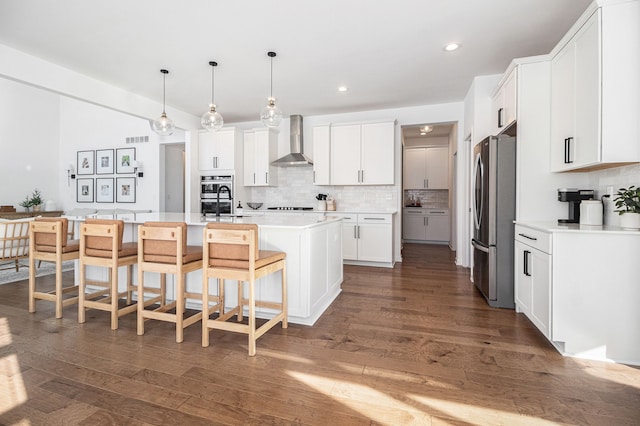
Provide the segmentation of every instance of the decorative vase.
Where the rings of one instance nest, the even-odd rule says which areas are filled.
[[[640,213],[632,213],[626,212],[628,213],[623,213],[620,217],[620,227],[628,229],[640,229]]]
[[[37,205],[33,207],[33,211],[36,212],[40,212],[41,210],[41,205]]]

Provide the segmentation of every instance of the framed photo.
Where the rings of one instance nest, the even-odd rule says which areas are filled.
[[[80,178],[76,180],[77,184],[77,203],[90,203],[94,202],[94,178]]]
[[[116,202],[121,203],[135,203],[136,197],[136,191],[135,180],[134,176],[129,178],[116,178]]]
[[[114,178],[96,178],[96,202],[101,203],[114,203]]]
[[[94,155],[94,150],[89,150],[87,151],[77,151],[77,162],[76,175],[93,175],[95,170]]]
[[[121,148],[116,150],[116,174],[133,174],[134,170],[133,163],[135,159],[135,148]]]
[[[96,174],[114,174],[114,149],[105,149],[103,150],[96,150]]]

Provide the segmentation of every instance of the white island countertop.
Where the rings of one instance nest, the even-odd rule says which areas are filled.
[[[167,212],[156,212],[154,213],[131,213],[108,215],[66,216],[68,219],[81,221],[87,218],[117,219],[122,220],[126,223],[139,224],[152,221],[157,222],[184,222],[188,225],[204,226],[208,223],[222,222],[223,223],[235,223],[256,224],[261,228],[285,228],[304,229],[322,225],[328,223],[342,220],[342,217],[328,215],[319,217],[314,215],[298,216],[287,215],[237,216],[223,216],[217,217],[213,216],[204,218],[201,214],[190,214]]]

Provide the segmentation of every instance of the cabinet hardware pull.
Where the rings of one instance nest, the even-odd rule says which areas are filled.
[[[431,211],[427,214],[445,214],[445,212],[443,211]]]
[[[385,220],[385,218],[371,217],[364,217],[363,220]]]
[[[524,258],[523,260],[524,262],[524,268],[523,272],[525,276],[531,276],[531,274],[529,270],[529,257],[531,254],[531,252],[527,250],[524,250],[523,254]]]
[[[503,126],[503,108],[499,108],[498,113],[498,128],[502,128]]]
[[[357,225],[354,225],[353,229],[354,231],[354,239],[357,239]]]
[[[568,137],[567,140],[567,155],[568,163],[573,163],[573,161],[571,158],[571,143],[574,138],[572,137]]]
[[[364,170],[361,170],[361,183],[364,183]]]
[[[256,181],[256,175],[257,174],[253,173],[253,182],[255,185]]]
[[[423,226],[426,226],[426,217],[424,217],[423,220]]]
[[[427,188],[427,180],[425,179],[423,179],[423,188]]]
[[[521,233],[520,233],[517,235],[521,236],[530,240],[537,241],[537,238],[528,236],[528,235]]]
[[[316,173],[314,169],[313,174],[313,183],[316,183]]]
[[[268,184],[269,179],[268,178],[268,172],[265,172],[265,184]]]
[[[429,179],[425,179],[426,183],[425,189],[426,187],[428,190],[429,186]]]
[[[425,216],[426,222],[426,226],[429,226],[429,220],[428,215],[426,218]]]

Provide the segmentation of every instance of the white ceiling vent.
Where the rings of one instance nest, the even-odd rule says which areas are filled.
[[[136,136],[126,137],[126,144],[141,143],[145,143],[149,142],[149,137],[148,135],[146,136]]]

